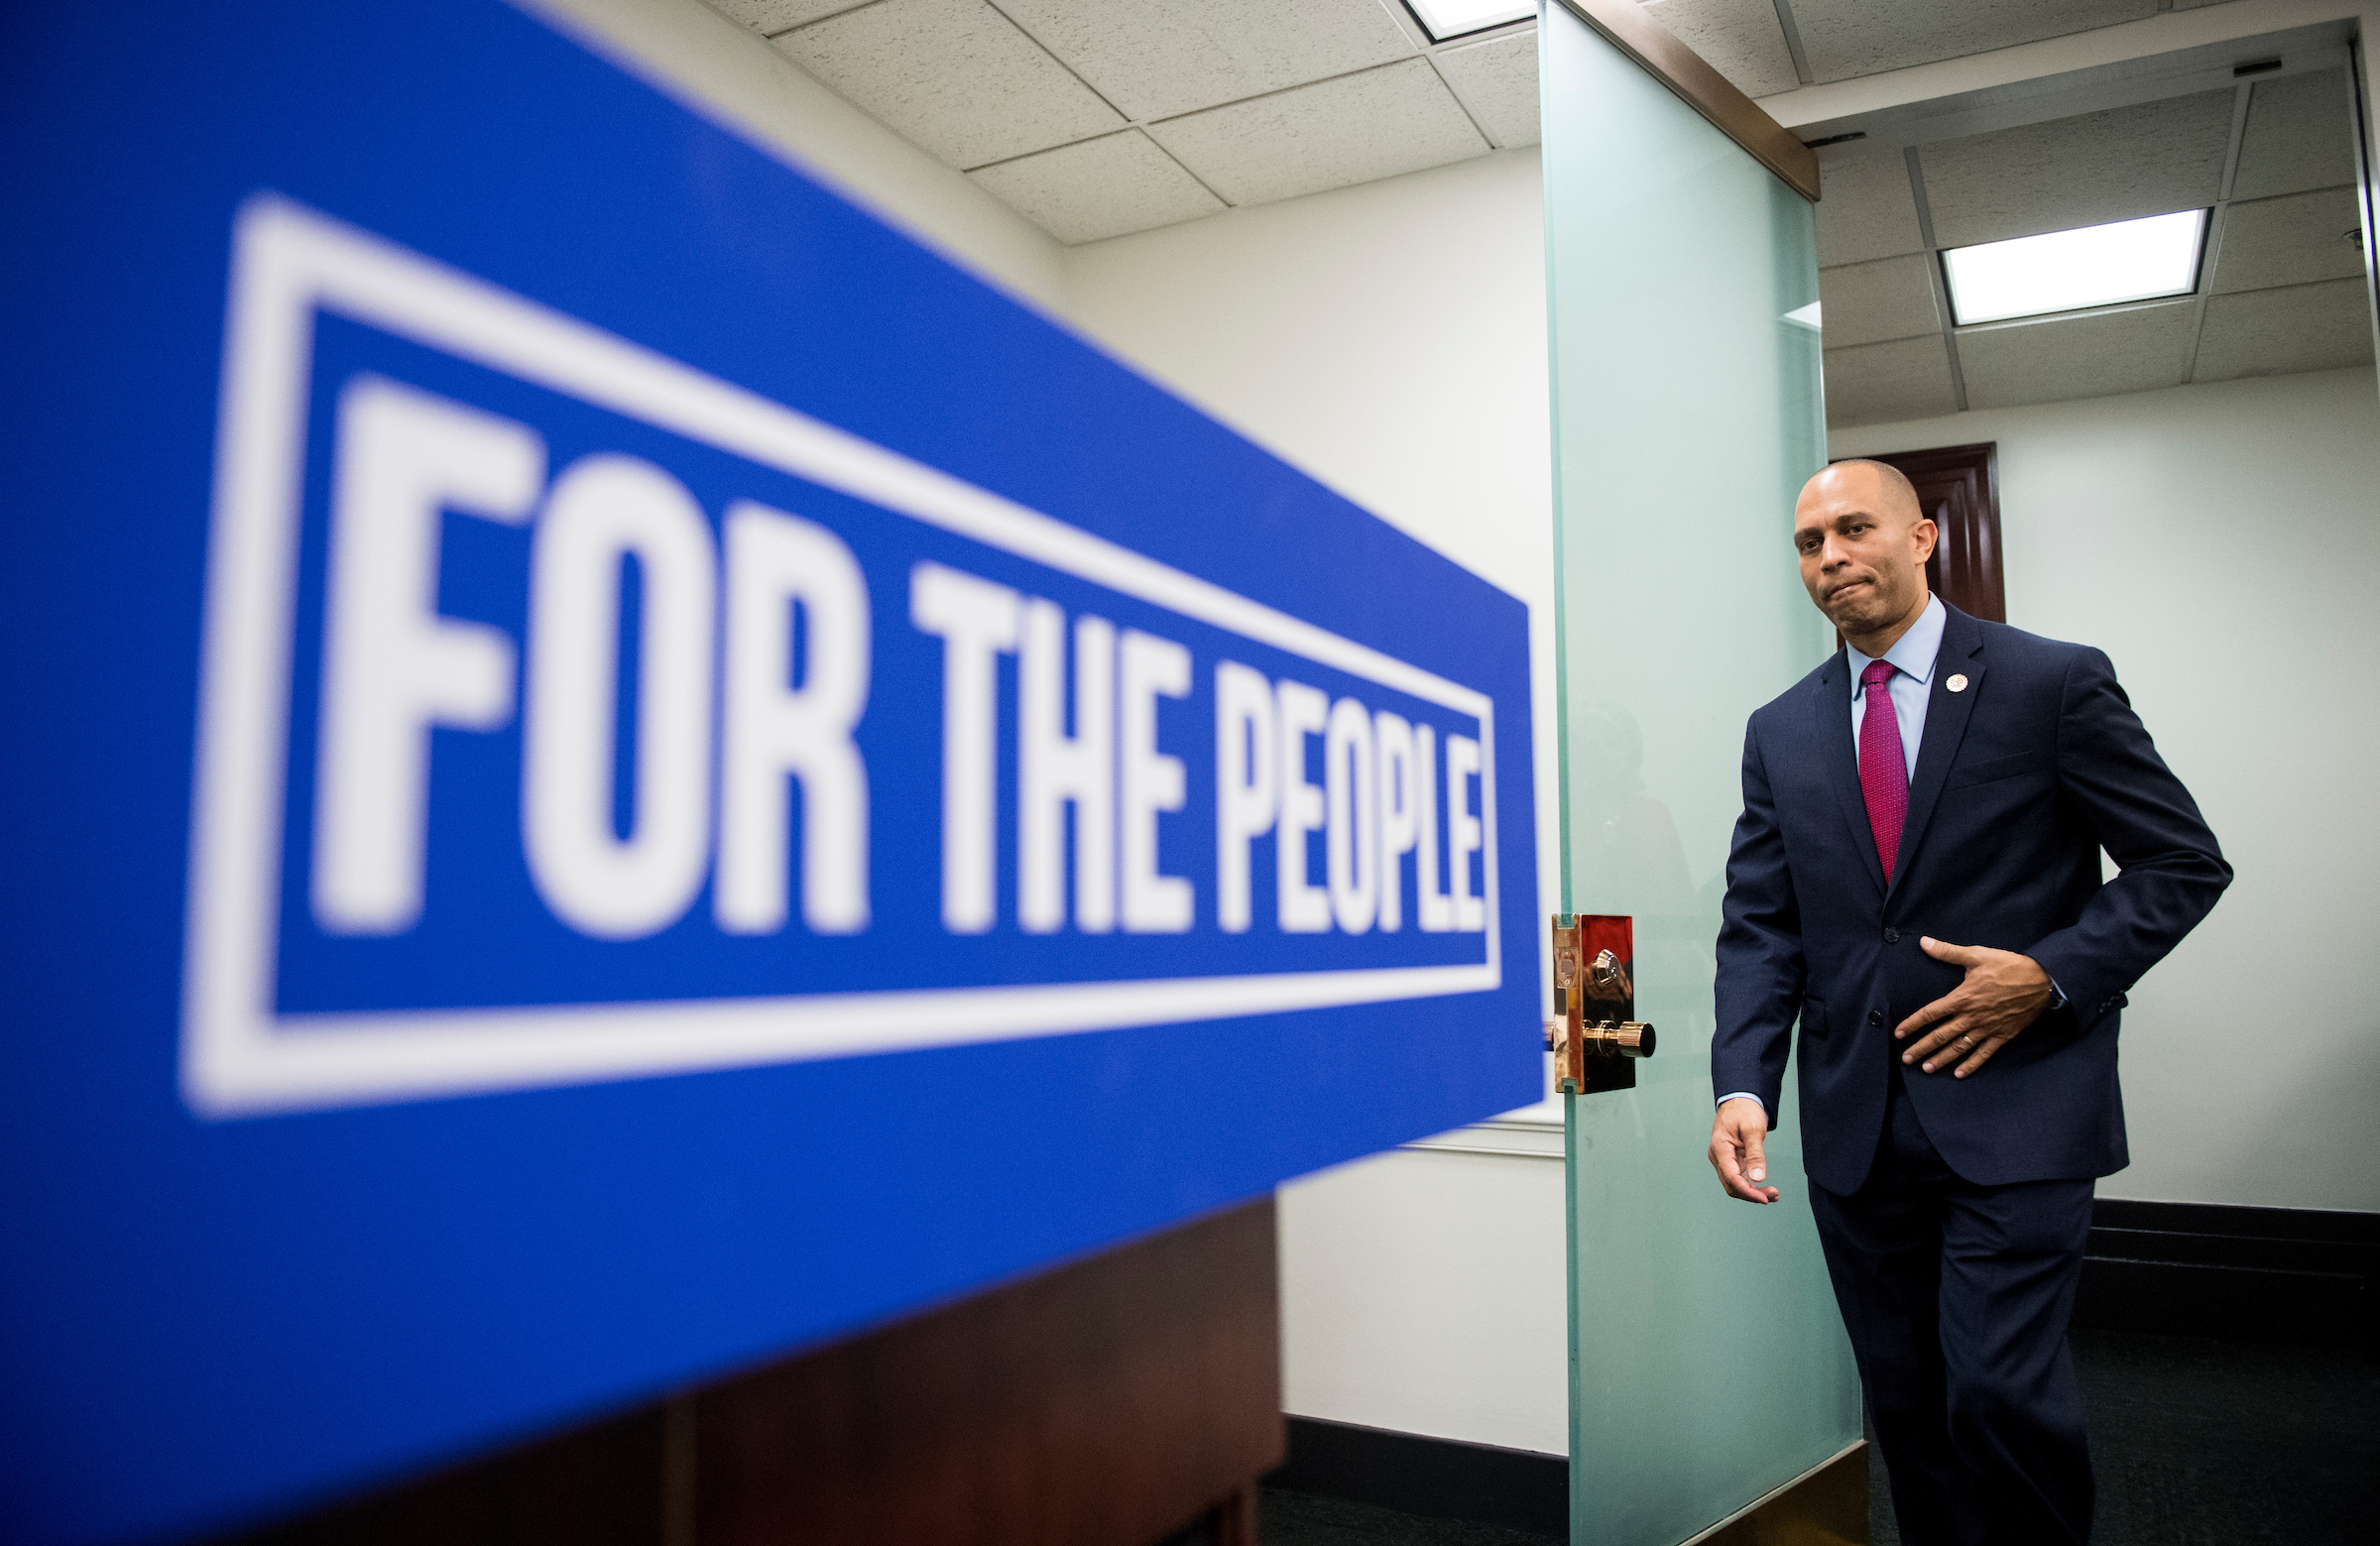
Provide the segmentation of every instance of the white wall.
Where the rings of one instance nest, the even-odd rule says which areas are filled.
[[[1074,249],[1063,260],[1068,311],[1079,326],[1161,383],[1330,486],[1531,604],[1542,909],[1557,899],[1553,704],[1551,499],[1540,165],[1535,150],[1524,150]],[[1563,1182],[1557,1137],[1548,1158],[1406,1150],[1342,1167],[1284,1188],[1281,1195],[1285,1406],[1304,1415],[1553,1453],[1568,1450]]]
[[[2009,622],[2030,631],[2105,649],[2165,758],[2196,795],[2238,877],[2209,919],[2130,994],[2121,1054],[2133,1166],[2099,1187],[2105,1197],[2370,1211],[2375,1194],[2351,1154],[2380,1105],[2380,1006],[2371,975],[2373,918],[2380,915],[2380,832],[2372,792],[2380,741],[2380,394],[2368,369],[2217,384],[1842,431],[1831,438],[1837,457],[1986,440],[1998,442]]]
[[[1279,1194],[1285,1410],[1295,1414],[1551,1454],[1568,1451],[1565,1180],[1558,1130],[1543,1158],[1406,1148],[1360,1161],[1284,1187]]]

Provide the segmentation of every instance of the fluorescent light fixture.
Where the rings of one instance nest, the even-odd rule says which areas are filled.
[[[2195,289],[2208,210],[2195,209],[1944,251],[1943,256],[1955,322],[1964,325],[2190,294]]]
[[[1509,0],[1406,0],[1434,42],[1536,16],[1537,7],[1533,0],[1517,4]]]

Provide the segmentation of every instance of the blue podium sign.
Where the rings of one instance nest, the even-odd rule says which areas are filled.
[[[185,1093],[209,1116],[536,1085],[1493,990],[1499,984],[1492,699],[1485,692],[1196,576],[273,194],[252,197],[236,217],[203,649],[184,1014]]]
[[[89,7],[10,23],[5,404],[18,506],[3,628],[16,680],[0,812],[12,861],[0,1120],[0,1509],[14,1538],[75,1541],[238,1524],[866,1325],[1262,1192],[1284,1178],[1534,1098],[1535,933],[1524,609],[779,164],[519,12],[477,0],[397,7],[243,7],[180,36]]]

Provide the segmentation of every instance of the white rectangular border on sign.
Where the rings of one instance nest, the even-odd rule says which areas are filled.
[[[1488,991],[1501,986],[1491,699],[1087,533],[273,194],[254,195],[236,218],[207,574],[184,965],[182,1090],[192,1109],[214,1118],[318,1109]],[[1475,718],[1479,723],[1488,926],[1483,964],[552,1007],[280,1014],[272,1009],[301,483],[314,314],[331,311],[1099,585]]]

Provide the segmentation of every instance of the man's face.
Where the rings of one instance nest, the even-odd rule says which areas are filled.
[[[1924,590],[1923,566],[1935,544],[1937,529],[1912,503],[1866,467],[1843,466],[1826,469],[1806,486],[1796,506],[1794,535],[1803,580],[1815,604],[1846,638],[1889,627],[1914,611]]]

